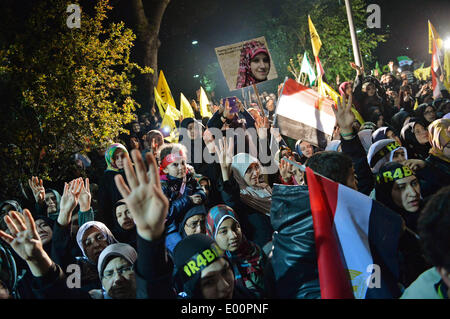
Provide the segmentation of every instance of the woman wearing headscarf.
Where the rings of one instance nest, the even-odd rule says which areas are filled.
[[[76,258],[77,262],[81,268],[81,289],[88,291],[92,289],[99,289],[102,287],[101,282],[98,276],[97,267],[99,257],[102,251],[109,245],[117,242],[115,237],[105,224],[95,221],[89,221],[81,226],[76,236],[76,241],[83,255],[83,256]]]
[[[399,245],[400,276],[401,282],[405,287],[410,285],[421,273],[430,267],[424,259],[421,253],[418,234],[417,236],[417,223],[423,204],[419,180],[411,169],[399,163],[393,162],[388,162],[381,167],[376,177],[376,199],[401,216],[404,221],[403,232],[400,238]]]
[[[239,66],[239,72],[237,81],[236,85],[236,89],[244,88],[250,85],[258,83],[266,80],[270,70],[270,57],[269,53],[263,42],[257,41],[250,41],[244,45],[241,51]]]
[[[436,111],[435,107],[431,104],[427,103],[422,103],[424,104],[419,105],[415,111],[414,112],[416,117],[428,126],[430,124],[437,118]]]
[[[400,135],[400,133],[405,123],[411,116],[412,115],[404,110],[401,110],[395,114],[391,119],[390,123],[393,127],[395,129],[395,133],[398,135]]]
[[[431,146],[429,142],[429,134],[426,128],[428,126],[418,119],[414,119],[404,126],[401,131],[400,137],[402,141],[402,145],[407,149],[409,157],[411,158],[420,159],[424,160],[428,155]]]
[[[206,219],[206,227],[208,236],[215,240],[219,247],[224,250],[231,261],[234,269],[235,277],[236,281],[241,284],[249,290],[257,297],[262,297],[264,289],[264,268],[266,261],[266,257],[260,247],[246,238],[242,233],[239,221],[233,209],[225,205],[217,205],[208,212]]]
[[[114,206],[115,217],[114,221],[115,225],[112,231],[113,235],[119,242],[128,244],[136,249],[137,245],[136,238],[136,227],[132,216],[128,209],[127,205],[123,199],[120,199]]]
[[[105,159],[107,166],[99,185],[98,194],[98,216],[96,219],[103,222],[107,227],[112,229],[114,226],[115,213],[113,209],[114,204],[122,198],[122,196],[118,190],[114,181],[114,177],[118,174],[122,175],[122,176],[126,182],[126,177],[123,168],[123,157],[128,156],[128,152],[125,146],[119,143],[111,144],[105,153]]]
[[[373,132],[372,137],[372,143],[374,143],[380,140],[385,139],[392,139],[396,141],[397,143],[401,145],[401,141],[399,137],[395,134],[394,128],[390,127],[392,126],[387,125],[379,128],[375,131]]]
[[[416,171],[416,173],[424,183],[420,185],[423,189],[423,193],[424,197],[430,196],[443,187],[450,185],[450,133],[449,129],[450,125],[450,119],[439,119],[431,123],[428,128],[429,135],[429,139],[431,146],[428,157],[423,161],[421,160],[409,161],[408,166]]]

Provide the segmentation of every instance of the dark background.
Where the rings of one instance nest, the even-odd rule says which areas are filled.
[[[199,79],[193,78],[194,74],[200,74],[203,67],[217,61],[214,49],[219,46],[226,45],[264,35],[255,30],[254,24],[261,9],[276,17],[279,14],[285,0],[230,0],[226,1],[172,0],[166,11],[161,28],[160,35],[161,45],[158,59],[159,63],[158,67],[163,70],[171,88],[174,97],[177,103],[181,91],[189,98],[193,98],[200,85]],[[411,0],[367,0],[368,4],[378,4],[381,8],[381,29],[374,32],[389,33],[388,42],[381,43],[375,53],[381,66],[386,64],[391,60],[395,60],[397,56],[406,55],[420,64],[425,61],[425,66],[429,66],[431,57],[428,53],[428,29],[427,20],[431,21],[443,39],[450,37],[450,0],[429,0],[425,1]],[[220,81],[216,90],[218,95],[225,94],[231,94],[228,89],[224,78],[220,70]],[[257,86],[260,90],[271,89],[284,80],[279,78]],[[192,45],[193,39],[199,42],[197,46]]]

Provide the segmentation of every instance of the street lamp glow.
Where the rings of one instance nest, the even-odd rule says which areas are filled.
[[[198,43],[197,39],[196,41],[195,39],[193,42],[192,40],[192,45],[197,45]]]
[[[199,78],[199,76],[200,75],[196,74],[192,77],[197,78]]]
[[[445,49],[450,49],[450,37],[449,37],[444,41],[444,45]]]

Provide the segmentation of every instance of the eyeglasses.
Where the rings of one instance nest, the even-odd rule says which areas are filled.
[[[193,230],[197,228],[199,226],[204,226],[205,220],[206,219],[202,219],[197,221],[196,221],[189,224],[186,224],[187,227]]]
[[[107,280],[111,279],[114,275],[114,273],[117,273],[119,275],[128,275],[134,272],[133,269],[133,265],[130,266],[124,267],[114,270],[109,270],[103,273],[103,279],[107,279]]]

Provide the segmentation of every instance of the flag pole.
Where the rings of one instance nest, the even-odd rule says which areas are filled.
[[[359,45],[354,26],[352,11],[351,7],[350,0],[345,0],[346,9],[349,26],[352,43],[353,50],[355,62],[356,66],[363,67]]]

